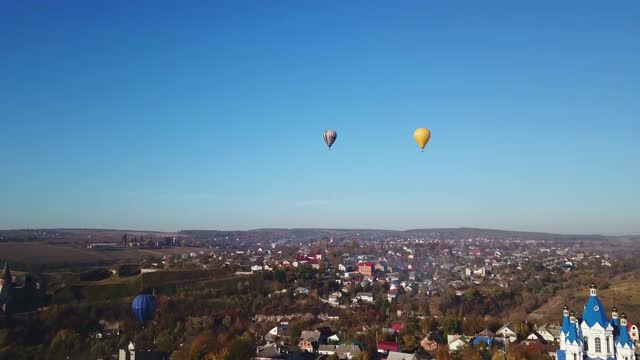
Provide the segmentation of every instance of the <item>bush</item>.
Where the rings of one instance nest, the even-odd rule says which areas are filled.
[[[112,273],[109,269],[100,268],[98,269],[90,270],[79,274],[79,280],[82,281],[98,281],[106,279],[110,277],[111,277]]]
[[[139,275],[141,272],[140,266],[136,264],[126,264],[118,267],[118,276],[121,277],[125,277]]]

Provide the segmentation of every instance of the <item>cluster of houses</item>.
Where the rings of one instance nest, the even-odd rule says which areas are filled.
[[[640,333],[637,326],[628,321],[625,314],[619,315],[617,307],[613,308],[611,320],[607,318],[602,305],[597,296],[595,285],[590,286],[590,295],[581,318],[564,306],[562,325],[548,324],[537,326],[526,337],[519,339],[515,325],[508,322],[494,333],[488,329],[473,335],[449,335],[445,338],[438,332],[429,332],[419,344],[427,351],[434,352],[446,345],[450,353],[458,352],[469,346],[474,347],[482,346],[503,348],[506,353],[510,345],[517,344],[528,346],[535,346],[535,351],[559,360],[582,360],[586,359],[623,360],[638,360],[635,354],[640,344]],[[363,350],[358,344],[344,344],[339,334],[326,327],[301,332],[297,346],[285,347],[282,342],[278,345],[280,338],[285,336],[288,329],[288,323],[281,323],[266,334],[264,338],[268,345],[259,348],[257,359],[286,359],[293,353],[311,353],[321,355],[336,355],[341,359],[350,359]],[[376,348],[382,359],[416,359],[416,355],[402,352],[401,345],[398,341],[398,334],[403,328],[403,324],[396,323],[389,328],[382,328],[382,334],[387,339],[396,339],[391,341],[377,341]]]
[[[353,253],[343,253],[339,264],[328,261],[329,251],[312,242],[306,244],[280,243],[247,243],[241,248],[236,244],[208,249],[197,249],[174,256],[168,255],[161,260],[164,267],[181,261],[197,267],[207,268],[211,265],[204,258],[236,268],[238,272],[245,274],[306,265],[347,282],[355,276],[371,279],[382,274],[393,275],[409,273],[409,293],[414,290],[431,295],[453,287],[461,294],[470,286],[483,284],[509,287],[516,277],[518,271],[525,271],[528,264],[534,261],[541,263],[547,273],[558,276],[577,267],[609,267],[613,261],[606,253],[587,252],[576,246],[559,245],[551,241],[539,240],[475,238],[442,239],[440,233],[429,236],[397,239],[387,242],[379,240],[361,240],[359,249],[354,249]],[[398,292],[393,290],[387,295],[390,301],[397,297]],[[410,277],[423,279],[418,282]]]
[[[482,345],[490,347],[497,346],[507,349],[509,345],[518,343],[518,339],[515,326],[511,322],[504,325],[495,333],[487,329],[477,334],[471,336],[463,335],[447,335],[447,344],[450,352],[456,352],[468,346],[477,346]],[[547,324],[537,327],[524,339],[519,342],[520,343],[528,346],[537,345],[541,350],[552,354],[557,348],[555,344],[559,342],[561,338],[561,330],[559,326],[550,324]]]
[[[332,329],[325,327],[319,327],[315,329],[302,331],[296,346],[285,346],[283,339],[288,336],[289,324],[286,322],[281,322],[262,337],[267,344],[257,347],[256,360],[281,359],[290,359],[303,358],[307,354],[330,355],[335,355],[340,359],[351,359],[360,354],[362,350],[360,346],[356,344],[347,344],[343,342],[340,335],[330,330]]]
[[[319,327],[315,329],[302,331],[296,346],[286,346],[282,340],[288,333],[288,323],[282,322],[267,333],[263,338],[267,344],[257,347],[256,360],[285,359],[302,359],[312,355],[318,359],[323,359],[329,356],[335,356],[339,359],[352,359],[362,353],[365,345],[357,342],[346,343],[340,334],[333,332],[329,327]],[[378,341],[376,347],[381,359],[392,360],[418,360],[415,354],[402,352],[400,344],[394,341]],[[402,324],[394,324],[391,328],[382,330],[396,333],[402,328]]]

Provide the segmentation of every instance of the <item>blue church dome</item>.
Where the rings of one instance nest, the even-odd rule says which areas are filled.
[[[605,312],[604,307],[597,296],[595,284],[591,284],[591,290],[589,299],[585,306],[583,315],[582,320],[591,328],[597,324],[601,326],[606,329],[610,324]]]

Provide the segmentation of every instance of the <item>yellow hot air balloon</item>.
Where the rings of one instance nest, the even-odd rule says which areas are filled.
[[[415,130],[414,134],[414,138],[417,143],[420,147],[422,151],[423,151],[426,145],[429,141],[431,136],[430,130],[426,128],[419,128]]]

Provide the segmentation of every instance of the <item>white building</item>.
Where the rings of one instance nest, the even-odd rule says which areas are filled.
[[[616,306],[612,310],[612,320],[608,320],[603,306],[598,297],[595,284],[591,284],[589,298],[585,306],[582,319],[578,320],[573,311],[569,312],[567,305],[563,309],[563,322],[560,339],[560,348],[557,352],[557,360],[636,360],[634,352],[634,344],[629,335],[627,319],[624,313],[619,320]]]
[[[560,328],[555,325],[546,324],[542,326],[540,326],[537,330],[538,334],[540,334],[543,338],[545,340],[548,342],[559,342],[560,340]]]
[[[516,334],[514,325],[510,323],[507,323],[496,332],[496,336],[499,337],[503,338],[511,343],[514,343],[517,339],[517,334]]]
[[[630,338],[634,341],[640,341],[640,334],[637,326],[633,324],[629,323],[628,330]]]
[[[373,303],[373,297],[372,293],[368,293],[360,292],[356,294],[356,299],[362,301],[366,302]]]
[[[455,352],[468,345],[470,341],[471,340],[467,337],[463,335],[448,335],[447,338],[448,345],[450,353],[451,352]]]

